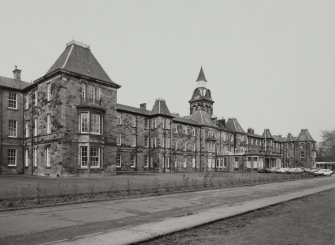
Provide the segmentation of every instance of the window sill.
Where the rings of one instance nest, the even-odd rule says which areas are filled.
[[[7,167],[11,167],[12,168],[17,167],[17,165],[7,165]]]
[[[18,108],[16,108],[8,107],[8,110],[14,110],[18,111]]]
[[[17,138],[17,136],[8,136],[8,138]]]

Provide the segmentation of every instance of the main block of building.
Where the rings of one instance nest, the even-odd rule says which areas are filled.
[[[117,90],[121,87],[112,81],[92,53],[90,47],[72,40],[44,76],[31,83],[21,81],[21,70],[15,67],[13,78],[0,77],[0,134],[0,146],[1,174],[19,174],[57,176],[94,175],[139,172],[181,172],[204,171],[253,171],[267,167],[313,167],[315,163],[315,142],[306,128],[302,129],[298,136],[294,138],[291,133],[284,137],[272,135],[269,129],[265,129],[262,135],[255,134],[253,129],[244,130],[236,118],[218,119],[213,117],[213,99],[202,67],[196,81],[196,87],[189,102],[191,115],[183,116],[171,113],[165,100],[157,98],[151,110],[147,110],[145,102],[138,107],[133,107],[117,103]]]

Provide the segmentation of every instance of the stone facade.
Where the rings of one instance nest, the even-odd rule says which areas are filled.
[[[96,60],[87,46],[73,42],[68,44],[65,50],[46,75],[30,84],[14,79],[8,79],[14,83],[0,82],[1,107],[1,173],[22,173],[32,175],[63,176],[84,175],[95,175],[140,172],[186,172],[209,171],[253,171],[266,167],[296,166],[313,167],[315,160],[315,142],[305,129],[295,138],[289,134],[286,138],[271,135],[270,130],[266,129],[262,135],[255,134],[252,129],[244,130],[234,117],[227,120],[212,118],[214,102],[210,90],[206,88],[207,82],[202,67],[197,82],[197,86],[190,101],[190,115],[182,117],[178,115],[171,114],[165,101],[161,99],[156,100],[151,111],[143,103],[138,108],[117,104],[117,89],[121,87],[111,80]],[[17,137],[8,137],[9,120],[17,120]],[[15,92],[17,96],[17,109],[8,108],[9,92]],[[11,158],[8,149],[16,149],[15,165],[7,163]]]

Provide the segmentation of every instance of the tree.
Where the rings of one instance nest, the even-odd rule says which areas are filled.
[[[321,132],[322,140],[319,145],[319,148],[317,154],[317,160],[320,161],[335,161],[335,129],[331,130],[325,130]]]

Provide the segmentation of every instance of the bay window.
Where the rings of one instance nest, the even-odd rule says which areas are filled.
[[[86,133],[101,134],[102,128],[101,119],[101,115],[99,114],[88,112],[81,112],[80,115],[80,132],[82,133]]]
[[[86,145],[81,145],[80,148],[80,164],[81,168],[89,168],[87,167],[94,168],[100,168],[101,164],[101,153],[102,151],[100,147],[96,146],[92,146],[88,144]]]

